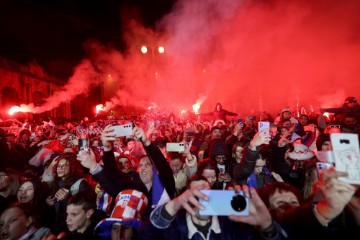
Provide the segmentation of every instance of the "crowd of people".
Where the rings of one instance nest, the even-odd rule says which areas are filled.
[[[256,116],[240,118],[238,114],[225,110],[219,102],[214,111],[179,120],[174,114],[146,114],[129,119],[101,119],[62,123],[48,122],[38,125],[27,122],[17,132],[0,128],[0,240],[100,239],[195,239],[346,239],[360,232],[360,190],[358,185],[341,181],[350,174],[332,168],[321,170],[317,168],[319,162],[330,161],[319,157],[321,152],[332,152],[331,134],[342,133],[356,134],[359,139],[360,127],[360,107],[355,97],[347,97],[342,107],[322,109],[316,114],[294,114],[291,108],[285,106],[276,117],[264,112]],[[202,201],[210,201],[204,190],[232,191],[234,195],[244,195],[248,209],[247,214],[225,216],[221,215],[202,215]],[[131,134],[118,134],[117,127],[131,124]],[[259,121],[269,123],[269,129],[258,131]],[[168,143],[179,143],[179,149],[167,149]],[[352,160],[360,162],[360,156],[355,156]],[[233,209],[239,213],[244,209]],[[331,113],[327,118],[324,112]]]

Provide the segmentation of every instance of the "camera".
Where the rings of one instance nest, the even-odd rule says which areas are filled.
[[[128,136],[132,135],[132,132],[133,128],[131,123],[127,123],[129,124],[119,125],[114,125],[110,127],[114,130],[115,136],[115,137],[119,137]]]
[[[248,198],[244,197],[242,193],[236,193],[232,190],[200,190],[209,197],[209,201],[205,201],[201,199],[199,200],[204,209],[199,211],[199,215],[222,216],[236,215],[239,216],[245,216],[249,215],[249,207]]]

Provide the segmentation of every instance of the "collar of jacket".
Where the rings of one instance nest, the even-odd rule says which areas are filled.
[[[186,213],[186,221],[188,229],[188,239],[192,239],[192,237],[196,234],[194,233],[198,233],[203,237],[201,238],[205,239],[203,235],[197,229],[193,222],[190,214],[188,213]],[[210,233],[212,229],[216,234],[220,234],[221,232],[221,231],[218,218],[217,216],[212,216],[212,223],[207,236],[207,239],[209,239]]]

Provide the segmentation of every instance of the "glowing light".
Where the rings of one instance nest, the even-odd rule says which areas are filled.
[[[18,112],[31,112],[33,111],[31,107],[27,106],[28,105],[21,104],[19,108],[19,106],[14,106],[9,109],[8,112],[9,115],[13,115]]]
[[[327,112],[326,112],[322,115],[324,116],[328,118],[329,118],[329,115],[331,115]]]
[[[195,113],[195,114],[199,114],[200,104],[198,103],[196,103],[192,105],[192,108]]]
[[[109,75],[108,73],[108,77],[111,77],[110,73]]]
[[[158,48],[158,52],[161,54],[163,54],[165,50],[166,49],[162,46],[159,46]]]
[[[148,51],[148,49],[144,44],[141,48],[141,52],[144,54],[146,54]]]
[[[182,114],[182,115],[186,113],[186,110],[184,109],[182,109],[180,113]]]
[[[101,111],[105,111],[105,109],[103,105],[104,104],[99,104],[97,105],[96,106],[96,114],[97,114]]]
[[[18,112],[21,112],[21,108],[18,106],[14,106],[9,109],[11,110],[8,110],[8,114],[11,115],[12,115]]]

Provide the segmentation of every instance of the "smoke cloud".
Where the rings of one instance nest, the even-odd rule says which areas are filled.
[[[360,67],[360,0],[322,0],[318,1],[304,0],[291,1],[263,0],[243,0],[181,0],[176,3],[171,13],[164,17],[157,25],[159,31],[154,32],[144,27],[134,19],[127,19],[124,37],[128,47],[126,51],[121,53],[110,46],[104,46],[95,41],[87,41],[84,45],[88,52],[88,59],[83,61],[77,69],[64,90],[47,99],[46,104],[35,111],[48,111],[57,106],[54,102],[68,101],[78,94],[87,91],[94,85],[108,81],[104,76],[110,73],[114,94],[106,99],[104,105],[108,108],[118,105],[132,105],[145,108],[154,103],[161,108],[176,111],[183,109],[191,110],[193,104],[201,102],[200,112],[213,110],[216,102],[220,102],[225,109],[244,115],[257,113],[262,110],[277,112],[287,105],[294,109],[298,105],[303,106],[308,112],[312,107],[316,112],[319,107],[340,106],[346,97],[352,95],[357,97],[360,87],[359,75]],[[150,47],[147,54],[141,54],[140,49],[144,43]],[[162,44],[165,48],[165,54],[158,53],[156,48]]]

